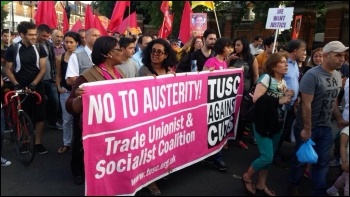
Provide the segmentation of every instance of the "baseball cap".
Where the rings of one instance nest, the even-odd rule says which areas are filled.
[[[341,42],[337,41],[332,41],[328,43],[323,47],[323,51],[324,53],[335,52],[343,52],[349,49],[349,47],[345,47]]]

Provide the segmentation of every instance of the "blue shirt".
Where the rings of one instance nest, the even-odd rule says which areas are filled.
[[[140,49],[139,51],[135,53],[132,57],[133,60],[137,63],[138,67],[138,70],[142,65],[143,67],[142,58],[142,52]]]
[[[298,65],[296,61],[292,61],[292,60],[288,58],[288,71],[286,75],[284,76],[284,80],[285,80],[287,84],[287,88],[290,89],[294,90],[295,93],[294,96],[291,101],[289,105],[293,106],[293,104],[297,98],[299,90],[299,70]]]

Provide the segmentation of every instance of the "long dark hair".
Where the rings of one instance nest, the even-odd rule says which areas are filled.
[[[152,49],[155,44],[160,44],[164,46],[164,51],[166,55],[167,53],[167,58],[164,59],[162,63],[162,69],[163,67],[166,71],[167,73],[170,69],[171,68],[175,68],[176,64],[177,66],[178,61],[176,57],[176,54],[170,45],[166,40],[159,38],[161,39],[156,39],[151,41],[147,46],[146,48],[142,53],[142,61],[144,65],[145,66],[146,66],[152,74],[157,74],[152,65],[151,59]]]
[[[248,39],[245,36],[239,37],[235,39],[234,39],[233,43],[233,47],[237,41],[241,41],[243,48],[241,53],[236,55],[242,56],[244,61],[247,62],[250,68],[250,72],[252,73],[252,68],[254,57],[251,53],[250,50],[249,43]],[[235,52],[233,53],[238,53],[236,52]]]

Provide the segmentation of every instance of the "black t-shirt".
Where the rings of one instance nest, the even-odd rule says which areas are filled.
[[[193,60],[197,60],[197,67],[198,71],[202,71],[205,63],[208,59],[215,56],[215,54],[213,50],[211,50],[211,54],[207,57],[203,54],[201,50],[200,49],[193,52],[191,57],[191,61]]]
[[[15,70],[19,68],[21,69],[19,71],[14,73],[16,79],[21,86],[24,87],[30,84],[35,79],[38,74],[40,70],[39,65],[37,65],[37,55],[35,51],[34,47],[37,47],[34,45],[28,46],[28,47],[23,44],[20,42],[21,46],[19,49],[19,54],[21,65],[16,65],[16,61],[14,59],[14,46],[12,45],[7,49],[5,58],[6,62],[13,62],[13,66],[14,70]],[[39,52],[40,59],[41,58],[47,57],[47,53],[43,47],[44,46],[38,45],[40,47]]]

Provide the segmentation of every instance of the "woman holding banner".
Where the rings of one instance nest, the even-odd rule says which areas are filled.
[[[114,66],[122,63],[122,51],[120,47],[116,38],[107,36],[103,36],[95,40],[91,56],[94,65],[87,69],[77,78],[75,83],[72,87],[72,90],[66,102],[66,109],[69,113],[73,115],[82,113],[82,101],[81,97],[85,92],[84,88],[79,86],[84,83],[97,81],[110,80],[124,78],[124,75],[121,70],[120,70]],[[83,149],[81,150],[77,149],[78,153],[72,151],[72,154],[74,154],[81,158],[81,162],[83,162]],[[85,179],[82,177],[74,175],[74,181],[81,184]],[[81,141],[81,147],[83,147],[82,140]],[[79,126],[82,127],[82,125]],[[82,136],[82,134],[79,135]]]
[[[148,76],[152,75],[156,76],[161,75],[168,74],[172,73],[173,75],[175,72],[175,66],[177,65],[178,61],[176,57],[176,54],[170,45],[166,40],[162,39],[155,39],[148,44],[146,49],[143,52],[143,56],[142,61],[144,65],[140,67],[138,71],[138,75],[139,77],[144,76]]]
[[[138,77],[147,76],[156,76],[168,74],[175,74],[175,66],[178,62],[176,56],[176,54],[170,45],[166,40],[162,39],[156,39],[151,41],[143,52],[143,56],[142,61],[144,65],[139,68],[138,73]],[[150,191],[152,195],[161,195],[161,192],[155,181],[147,186],[148,190]]]

